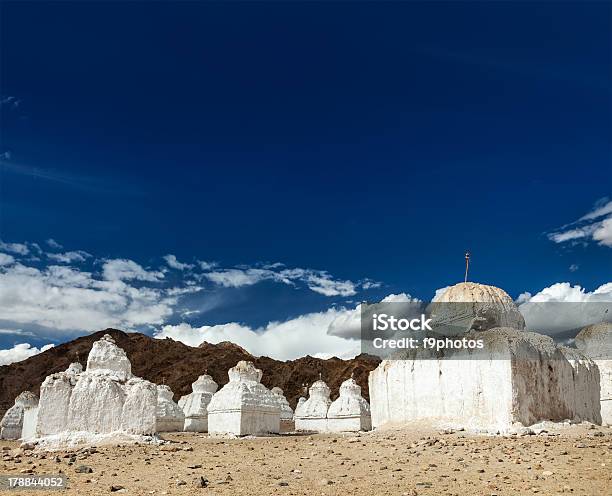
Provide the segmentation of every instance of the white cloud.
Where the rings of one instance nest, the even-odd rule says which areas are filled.
[[[234,322],[222,325],[195,327],[185,323],[177,325],[166,325],[153,336],[160,339],[169,337],[191,346],[197,346],[203,342],[218,343],[222,341],[230,341],[241,346],[255,356],[267,356],[281,360],[288,360],[298,358],[306,355],[335,356],[342,358],[351,358],[360,353],[360,345],[358,341],[344,339],[327,333],[328,326],[345,310],[330,309],[324,312],[306,314],[283,322],[272,322],[264,327],[255,329]]]
[[[598,241],[599,244],[608,247],[612,247],[612,217],[610,217],[601,222],[593,233],[592,236],[595,241]]]
[[[143,287],[134,287],[119,279],[109,280],[99,279],[90,273],[66,266],[50,266],[42,270],[18,264],[13,266],[0,268],[0,320],[23,325],[27,324],[46,327],[49,334],[72,334],[85,331],[90,332],[106,327],[119,327],[128,330],[144,325],[160,325],[171,315],[177,299],[165,294],[162,290]]]
[[[601,246],[612,247],[612,202],[605,198],[597,202],[592,210],[577,220],[560,228],[553,232],[547,234],[548,238],[555,243],[560,243],[571,242],[575,243],[580,241],[584,242],[595,241]]]
[[[47,245],[52,248],[58,250],[63,248],[63,246],[57,242],[57,241],[52,238],[50,238],[46,240]]]
[[[581,328],[587,325],[610,319],[612,312],[612,283],[607,283],[590,292],[578,285],[573,286],[567,282],[553,284],[533,295],[527,292],[521,294],[517,299],[517,304],[526,321],[526,327],[531,330],[548,334],[554,334],[561,331]]]
[[[106,280],[113,281],[119,281],[134,280],[154,282],[164,278],[163,272],[159,271],[150,271],[145,269],[140,265],[132,260],[124,259],[113,259],[105,262],[103,266],[103,275]]]
[[[608,198],[603,198],[596,202],[594,209],[579,219],[579,221],[596,219],[607,215],[612,213],[612,201],[608,201]]]
[[[576,264],[571,264],[569,267],[570,272],[576,272],[579,268],[580,267]]]
[[[21,361],[45,351],[53,347],[52,344],[45,345],[40,348],[33,347],[28,343],[23,343],[19,344],[16,344],[13,348],[0,350],[0,366],[9,364]]]
[[[163,257],[169,267],[178,270],[185,270],[193,268],[194,266],[190,264],[184,263],[182,263],[178,261],[175,255],[169,254]]]
[[[351,296],[356,294],[355,285],[352,281],[342,281],[334,280],[326,274],[320,275],[310,274],[306,277],[307,285],[311,290],[326,296]]]
[[[256,329],[234,322],[211,326],[193,327],[186,323],[175,325],[166,325],[153,336],[162,339],[168,337],[182,342],[190,346],[197,346],[203,342],[218,343],[222,341],[230,341],[241,346],[255,356],[267,356],[281,360],[289,360],[308,355],[326,358],[333,356],[341,358],[352,358],[361,352],[360,342],[361,326],[361,304],[353,308],[331,308],[325,311],[310,313],[282,322],[271,322],[265,326]],[[420,301],[404,293],[388,295],[382,302],[417,302]]]
[[[15,260],[13,256],[4,253],[0,253],[0,266],[4,265],[8,265],[13,264]]]
[[[26,255],[29,253],[29,249],[27,245],[22,243],[6,243],[0,240],[0,249],[8,252],[20,255]]]
[[[267,279],[272,279],[274,273],[271,271],[263,269],[249,269],[245,270],[241,269],[226,269],[222,270],[204,274],[204,277],[215,283],[225,287],[239,287],[252,285]]]
[[[217,262],[210,262],[198,260],[197,262],[201,269],[205,271],[211,270],[219,265],[218,264]]]
[[[335,279],[326,271],[299,268],[276,270],[283,267],[283,264],[266,264],[263,268],[251,268],[245,267],[219,270],[203,274],[204,277],[221,286],[234,288],[253,285],[263,281],[269,280],[289,285],[294,285],[298,282],[304,283],[310,290],[326,296],[339,296],[348,297],[356,294],[358,288],[367,289],[379,287],[380,283],[368,279],[358,282],[353,282],[349,280],[341,280]]]
[[[23,336],[34,337],[35,335],[33,332],[29,331],[25,331],[21,329],[0,329],[0,335],[18,335]]]
[[[57,262],[69,264],[77,262],[83,262],[92,255],[86,252],[81,250],[75,251],[70,251],[63,253],[48,253],[47,257]]]

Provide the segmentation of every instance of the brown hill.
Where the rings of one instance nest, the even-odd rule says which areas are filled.
[[[138,333],[127,333],[114,329],[107,329],[74,340],[48,350],[23,361],[0,367],[0,418],[13,403],[16,396],[24,390],[29,390],[38,394],[41,383],[50,374],[65,370],[71,362],[78,361],[85,367],[88,355],[93,343],[107,333],[113,336],[118,346],[124,349],[132,364],[132,373],[158,384],[168,384],[175,393],[174,399],[191,392],[191,385],[202,373],[209,373],[220,386],[228,382],[227,371],[240,360],[252,360],[263,372],[262,383],[268,387],[280,386],[293,408],[299,397],[303,394],[302,384],[309,385],[321,376],[332,389],[332,399],[337,397],[339,385],[352,374],[361,387],[364,398],[369,399],[367,380],[369,372],[378,366],[380,359],[364,354],[348,361],[335,358],[324,360],[308,356],[295,360],[283,362],[266,357],[254,357],[241,347],[229,342],[223,342],[215,345],[205,342],[198,347],[191,347],[168,338],[161,340]]]

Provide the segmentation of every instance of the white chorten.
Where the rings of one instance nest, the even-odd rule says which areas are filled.
[[[192,385],[192,393],[181,398],[179,405],[185,414],[184,431],[199,432],[208,432],[208,416],[207,407],[218,388],[217,384],[210,375],[204,375],[200,376]]]
[[[166,385],[157,385],[156,430],[156,432],[179,432],[183,430],[185,419],[184,411],[173,401],[173,393],[170,387]]]
[[[300,397],[298,400],[295,411],[294,412],[293,418],[295,421],[296,415],[296,413],[302,406],[307,400],[305,397]]]
[[[131,375],[131,365],[124,351],[116,345],[111,336],[106,335],[94,343],[89,354],[86,371],[82,373],[80,365],[72,363],[67,371],[49,375],[42,384],[36,426],[36,436],[52,443],[87,443],[93,439],[102,440],[106,439],[111,440],[122,437],[151,435],[155,433],[155,412],[157,401],[157,390],[155,384]]]
[[[212,434],[254,435],[269,433],[280,433],[280,410],[277,396],[260,383],[262,371],[256,368],[252,362],[240,361],[237,365],[229,370],[229,382],[220,390],[214,394],[208,406],[208,431]]]
[[[605,425],[612,425],[612,322],[591,325],[582,329],[576,337],[575,340],[576,347],[583,353],[592,359],[597,364],[600,374],[600,396],[602,423]]]
[[[0,439],[14,440],[22,438],[22,432],[24,424],[24,415],[27,410],[38,407],[38,397],[33,393],[29,391],[24,391],[18,395],[15,399],[14,405],[8,409],[0,422]]]
[[[309,398],[304,402],[296,407],[295,416],[295,429],[299,431],[306,431],[325,432],[327,429],[327,412],[331,404],[330,395],[331,391],[324,381],[318,380],[309,388]]]
[[[473,298],[475,303],[492,302],[491,306],[475,304],[472,331],[455,338],[482,339],[484,346],[482,350],[462,349],[444,352],[442,357],[422,350],[401,353],[391,360],[384,360],[368,377],[373,428],[388,424],[400,424],[426,420],[436,426],[455,426],[477,431],[494,432],[510,432],[521,425],[527,426],[545,420],[561,421],[566,419],[601,423],[599,400],[599,374],[594,362],[582,354],[556,345],[550,337],[522,330],[525,324],[516,306],[505,292],[497,288],[470,283],[450,287],[436,302],[463,301]],[[516,328],[488,326],[511,322]]]
[[[361,396],[361,388],[352,377],[341,384],[338,398],[332,402],[327,413],[327,429],[332,432],[353,431],[366,431],[371,430],[371,418],[370,407],[367,401]]]
[[[273,387],[271,391],[276,395],[280,410],[281,431],[285,432],[290,431],[294,429],[294,423],[293,419],[294,413],[284,395],[283,390],[279,387]]]

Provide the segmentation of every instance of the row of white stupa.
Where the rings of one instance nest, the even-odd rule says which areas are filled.
[[[118,347],[108,334],[94,344],[88,358],[86,371],[77,363],[71,364],[68,370],[48,376],[42,384],[40,400],[30,392],[21,393],[2,419],[0,437],[7,439],[42,439],[54,444],[84,442],[122,436],[146,436],[161,432],[191,431],[218,434],[253,435],[291,430],[294,422],[296,430],[333,431],[352,431],[371,428],[369,404],[361,397],[361,389],[352,378],[342,384],[339,397],[334,403],[330,402],[330,390],[322,380],[312,385],[310,398],[300,403],[295,416],[280,388],[267,389],[260,381],[263,373],[250,362],[242,361],[229,370],[229,383],[218,391],[218,384],[208,375],[202,375],[192,385],[192,393],[181,398],[178,404],[173,401],[173,391],[166,385],[156,385],[131,374],[131,365],[124,351]]]
[[[331,403],[328,388],[321,380],[313,383],[308,400],[300,400],[294,416],[296,430],[335,431],[376,428],[389,423],[403,425],[416,421],[490,432],[506,432],[546,420],[554,421],[573,420],[612,425],[612,325],[608,323],[591,326],[582,330],[576,338],[577,349],[558,345],[549,337],[525,330],[524,320],[511,298],[500,288],[464,282],[448,289],[437,302],[479,302],[478,337],[485,341],[484,357],[446,360],[424,359],[417,354],[407,355],[404,359],[384,360],[369,376],[371,409],[361,396],[359,387],[351,378],[340,387],[340,398]],[[193,393],[180,399],[180,407],[173,402],[171,389],[132,376],[130,361],[108,335],[92,346],[85,372],[75,363],[66,371],[47,377],[41,387],[41,397],[37,407],[35,395],[23,392],[2,421],[2,435],[20,432],[23,438],[45,438],[54,437],[82,440],[98,435],[149,435],[166,430],[205,431],[240,435],[279,432],[281,419],[289,421],[290,411],[281,391],[272,392],[260,383],[262,373],[249,362],[241,362],[229,371],[230,382],[216,392],[217,385],[206,375],[193,384]]]

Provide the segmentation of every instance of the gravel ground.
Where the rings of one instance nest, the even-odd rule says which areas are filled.
[[[18,442],[0,441],[1,474],[24,476],[31,474],[67,474],[69,489],[61,494],[96,495],[109,493],[143,495],[197,494],[234,495],[411,495],[497,495],[538,494],[607,495],[612,494],[612,429],[582,425],[530,435],[507,437],[491,437],[470,435],[465,433],[416,430],[390,430],[358,435],[285,435],[273,437],[230,439],[209,438],[206,434],[179,433],[163,435],[168,444],[87,448],[53,452],[40,452],[19,448]]]

